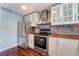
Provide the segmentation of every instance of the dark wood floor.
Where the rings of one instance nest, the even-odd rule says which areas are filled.
[[[0,53],[0,56],[41,56],[41,55],[29,48],[25,49],[19,47],[16,47],[12,48],[6,51]]]

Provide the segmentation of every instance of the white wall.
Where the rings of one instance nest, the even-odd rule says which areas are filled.
[[[23,18],[21,18],[21,17],[12,13],[10,13],[6,11],[4,11],[4,10],[0,8],[0,51],[2,51],[8,48],[15,46],[17,43],[17,21]]]

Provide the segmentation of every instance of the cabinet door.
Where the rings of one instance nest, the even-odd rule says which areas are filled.
[[[33,18],[31,14],[30,17],[31,27],[33,24]]]
[[[35,13],[33,14],[32,15],[32,19],[31,23],[32,21],[32,26],[36,26],[36,20],[38,20],[34,17],[36,17]]]
[[[78,45],[78,40],[72,39],[60,38],[58,42],[59,42],[57,51],[59,56],[73,56],[77,55]]]
[[[22,29],[21,31],[22,27],[22,21],[20,21],[22,20],[18,21],[18,35],[21,35],[22,33]]]
[[[51,18],[52,26],[55,22],[56,24],[56,9],[57,8],[53,7],[51,9]]]
[[[61,22],[62,18],[62,12],[60,11],[62,11],[61,7],[62,9],[61,5],[63,4],[60,4],[51,8],[51,17],[52,25],[55,24],[57,24]]]
[[[56,23],[61,23],[62,21],[62,4],[59,4],[56,8],[56,15],[57,13],[56,18]]]
[[[38,16],[40,15],[37,13],[35,13],[35,22],[36,26],[39,20]]]
[[[62,56],[63,54],[61,53],[65,51],[62,50],[63,43],[64,38],[63,40],[63,38],[58,38],[57,47],[57,56]]]
[[[63,21],[64,23],[73,22],[74,21],[73,17],[74,19],[74,4],[72,3],[67,3],[63,4]]]
[[[29,47],[33,49],[34,49],[34,35],[30,34],[29,35],[29,40],[28,38],[29,43]]]
[[[74,5],[73,3],[68,3],[68,22],[73,22],[73,17],[74,17],[73,13],[74,13],[73,9]]]
[[[26,39],[25,37],[20,37],[19,35],[17,42],[18,46],[22,47],[23,48],[27,48],[27,44]]]
[[[50,56],[56,56],[56,52],[57,42],[57,38],[55,38],[49,37],[49,51],[48,51]]]
[[[39,14],[38,13],[34,13],[32,14],[31,15],[31,26],[37,26],[37,25],[39,18],[38,19]]]
[[[25,35],[25,24],[24,20],[20,20],[19,22],[18,20],[18,35],[26,36]]]
[[[68,16],[67,12],[68,12],[67,8],[67,4],[66,3],[62,5],[63,11],[63,18],[62,22],[65,22],[63,23],[67,22],[67,16]]]
[[[76,11],[76,22],[79,21],[79,3],[76,3],[76,9],[75,7]]]

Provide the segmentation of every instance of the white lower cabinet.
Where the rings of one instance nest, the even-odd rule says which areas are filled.
[[[28,44],[29,48],[35,49],[34,48],[34,34],[29,34],[28,40]]]
[[[50,37],[49,40],[49,52],[48,50],[49,54],[49,55],[53,56],[51,55],[55,56],[56,55],[56,51],[57,43],[57,39],[55,38]]]
[[[54,55],[57,56],[77,56],[79,52],[79,40],[74,39],[60,38],[56,38],[50,37],[49,40],[49,55],[54,56]]]

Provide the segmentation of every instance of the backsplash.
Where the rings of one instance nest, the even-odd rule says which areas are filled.
[[[62,26],[52,26],[51,28],[51,32],[57,34],[67,34],[78,35],[79,33],[79,25],[64,25]]]

